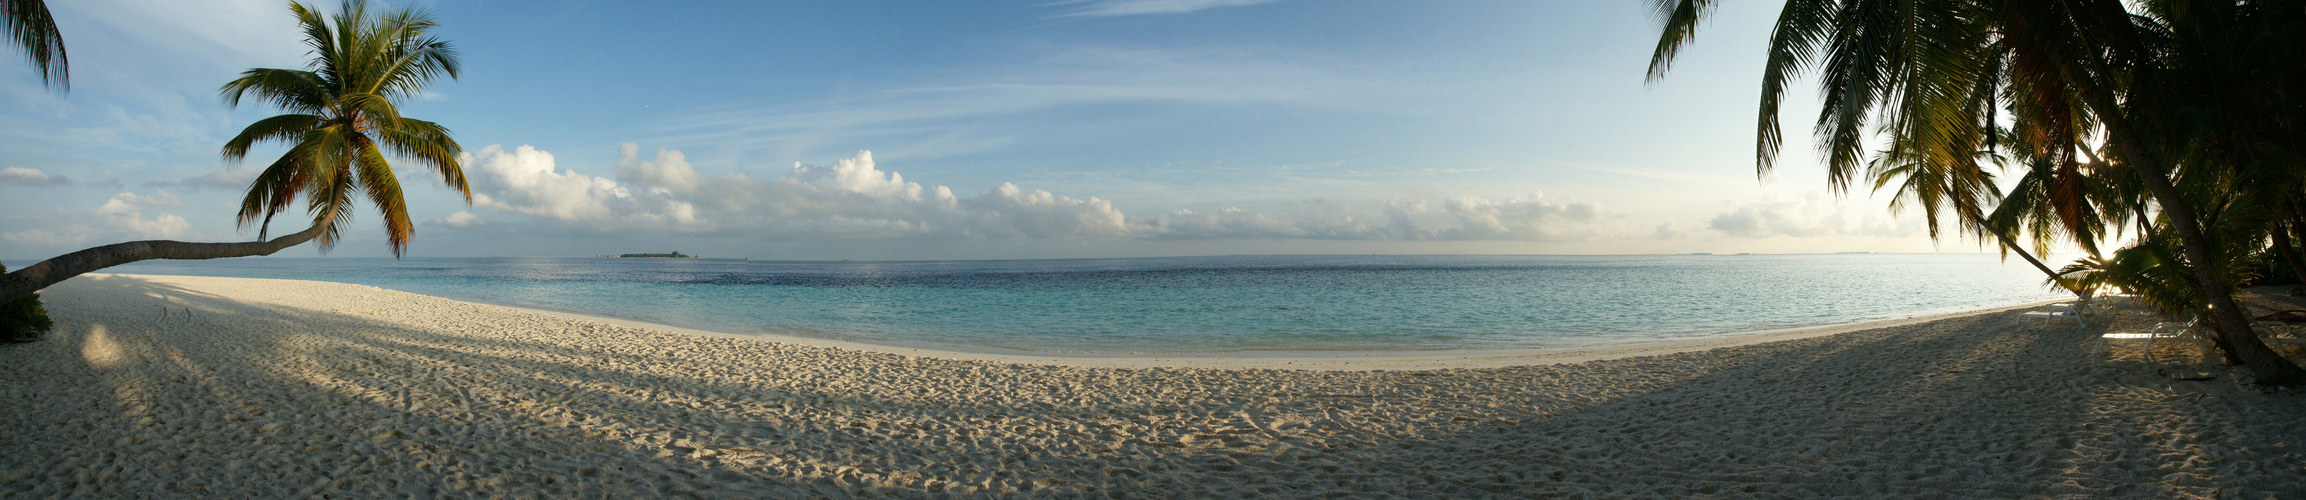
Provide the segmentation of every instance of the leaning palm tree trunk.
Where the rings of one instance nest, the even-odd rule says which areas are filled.
[[[2051,269],[2014,241],[2009,235],[1994,227],[1972,207],[1965,206],[1962,210],[1970,218],[1972,223],[1995,236],[2006,249],[2013,252],[2045,274],[2054,281],[2060,277],[2059,273]],[[2079,297],[2087,297],[2081,289],[2067,288],[2070,292],[2074,293]]]
[[[2272,240],[2272,245],[2279,256],[2290,269],[2294,277],[2300,280],[2300,284],[2306,284],[2306,265],[2303,265],[2296,251],[2292,246],[2292,241],[2289,235],[2290,231],[2286,223],[2278,222],[2273,224],[2269,232]]]
[[[324,225],[316,225],[310,229],[266,241],[226,243],[203,243],[162,240],[133,241],[90,248],[63,255],[11,272],[0,278],[0,303],[6,303],[79,275],[113,266],[152,259],[195,260],[269,255],[312,240],[326,229]]]
[[[2232,284],[2226,279],[2224,262],[2212,254],[2211,247],[2193,210],[2166,174],[2167,170],[2151,152],[2147,151],[2119,108],[2107,96],[2086,92],[2092,107],[2097,109],[2118,152],[2137,173],[2176,232],[2194,271],[2194,283],[2209,307],[2208,313],[2217,333],[2216,342],[2227,355],[2229,364],[2241,364],[2247,367],[2258,383],[2274,385],[2306,384],[2306,371],[2274,351],[2255,335],[2249,327],[2251,320],[2232,295]]]

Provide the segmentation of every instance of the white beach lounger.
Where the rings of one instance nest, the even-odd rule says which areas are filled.
[[[2302,335],[2300,329],[2302,325],[2294,325],[2277,321],[2262,321],[2251,324],[2253,332],[2257,334],[2261,341],[2278,350],[2285,347],[2300,348],[2306,348],[2306,335]]]
[[[2070,310],[2064,311],[2054,311],[2031,311],[2019,314],[2016,318],[2017,328],[2025,328],[2029,321],[2045,327],[2059,323],[2070,323],[2078,327],[2087,325],[2083,316]]]
[[[2101,355],[2105,352],[2105,347],[2108,340],[2145,340],[2144,355],[2152,361],[2152,346],[2158,340],[2179,339],[2187,337],[2196,322],[2192,320],[2179,322],[2161,322],[2148,332],[2143,333],[2125,332],[2102,334],[2097,344],[2096,352]]]
[[[2048,312],[2069,314],[2077,317],[2080,324],[2087,325],[2092,317],[2104,315],[2102,310],[2088,301],[2056,303],[2046,306],[2044,310]]]
[[[2296,311],[2285,311],[2263,316],[2252,313],[2251,317],[2256,319],[2249,325],[2261,341],[2278,350],[2284,347],[2306,347],[2306,324],[2296,324],[2274,319]]]

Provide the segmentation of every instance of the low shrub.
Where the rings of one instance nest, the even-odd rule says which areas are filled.
[[[52,323],[36,293],[0,305],[0,342],[20,343],[36,341],[52,328]],[[5,265],[0,265],[0,274],[4,274],[6,270]]]

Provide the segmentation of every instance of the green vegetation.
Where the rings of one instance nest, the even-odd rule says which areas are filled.
[[[36,341],[52,327],[52,323],[47,315],[37,294],[31,294],[0,304],[0,342],[14,343]],[[4,265],[0,265],[0,274],[6,271]]]
[[[291,112],[257,121],[225,144],[221,154],[229,161],[241,161],[256,142],[285,141],[291,148],[257,177],[237,214],[243,226],[261,219],[260,238],[272,217],[305,197],[320,246],[333,246],[344,222],[349,222],[354,195],[366,197],[383,215],[388,244],[396,257],[402,255],[413,231],[399,184],[383,151],[414,160],[437,173],[469,203],[471,195],[456,156],[462,150],[442,125],[399,115],[399,102],[417,95],[437,77],[455,77],[460,66],[451,45],[427,33],[438,24],[421,11],[403,10],[373,15],[365,1],[347,1],[333,20],[302,4],[291,5],[315,57],[308,70],[253,68],[221,89],[225,101],[236,106],[247,96]]]
[[[1757,146],[1758,171],[1771,170],[1781,139],[1777,117],[1788,83],[1816,70],[1824,103],[1814,127],[1831,187],[1844,191],[1861,165],[1870,165],[1876,188],[1897,183],[1901,199],[1920,203],[1935,230],[1941,206],[1952,208],[1962,229],[2001,240],[2006,251],[2027,252],[2013,241],[2028,235],[2037,253],[2062,240],[2094,255],[2051,275],[2049,282],[2081,292],[2105,285],[2139,293],[2152,306],[2169,314],[2194,314],[2208,321],[2226,363],[2245,365],[2259,383],[2279,385],[2306,384],[2306,370],[2271,350],[2250,330],[2248,313],[2234,300],[2235,287],[2253,277],[2260,254],[2270,249],[2306,279],[2292,240],[2306,240],[2306,65],[2306,11],[2294,3],[2238,0],[2080,0],[2054,3],[1971,0],[1796,0],[1786,2],[1773,32],[1763,73]],[[1648,76],[1660,79],[1716,3],[1712,0],[1648,0],[1664,23]],[[2010,194],[1998,191],[1988,166],[2022,175]],[[2126,232],[2131,246],[2105,253],[2100,246]],[[1887,144],[1888,149],[1869,154],[1867,144]]]
[[[39,72],[43,82],[60,91],[68,88],[68,62],[61,34],[43,0],[0,0],[0,8],[6,8],[5,17],[0,17],[0,33],[20,49]],[[9,293],[0,293],[0,342],[28,342],[36,340],[50,328],[51,323],[37,295],[28,291],[19,296]],[[5,266],[0,264],[0,276],[6,276]]]

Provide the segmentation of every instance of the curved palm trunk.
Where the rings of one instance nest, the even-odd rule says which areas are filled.
[[[79,275],[117,265],[152,259],[195,260],[269,255],[283,249],[301,244],[318,236],[325,229],[322,224],[306,230],[267,241],[227,243],[201,243],[160,240],[135,241],[101,246],[69,253],[11,272],[0,278],[0,304],[34,293],[46,287]]]
[[[2292,240],[2302,243],[2306,243],[2306,212],[2301,211],[2302,202],[2296,194],[2285,195],[2285,215],[2288,219],[2288,226]]]
[[[2008,235],[1994,228],[1972,207],[1964,207],[1963,210],[1972,222],[1995,236],[2004,247],[2017,254],[2026,261],[2043,272],[2054,281],[2059,277],[2059,273],[2047,266],[2020,246]],[[2080,290],[2069,289],[2069,291],[2076,294],[2078,298],[2086,298],[2085,294]]]
[[[2152,235],[2153,230],[2150,218],[2141,203],[2131,206],[2135,214],[2136,218],[2136,225],[2138,226],[2137,241],[2141,242]]]
[[[2250,319],[2232,295],[2232,284],[2226,280],[2223,262],[2211,254],[2209,243],[2191,206],[2185,202],[2160,162],[2143,147],[2121,111],[2109,97],[2093,92],[2085,92],[2092,108],[2096,109],[2117,146],[2116,150],[2139,176],[2175,230],[2194,271],[2194,283],[2209,305],[2210,318],[2217,333],[2216,342],[2226,354],[2228,364],[2241,364],[2246,366],[2258,383],[2272,385],[2291,385],[2306,384],[2306,371],[2269,348],[2249,329]]]
[[[2292,243],[2286,223],[2276,222],[2269,232],[2274,246],[2278,254],[2284,261],[2301,284],[2306,284],[2306,267],[2302,265],[2296,250],[2291,247]]]

